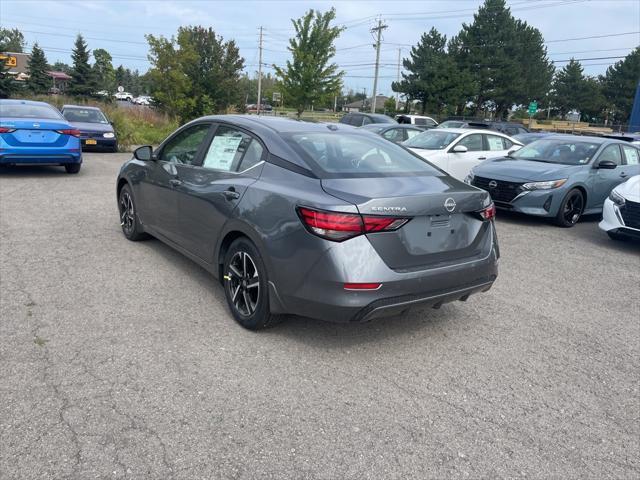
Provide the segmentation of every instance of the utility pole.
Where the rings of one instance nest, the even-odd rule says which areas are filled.
[[[400,81],[401,60],[401,48],[399,48],[398,51],[398,55],[397,76],[397,83],[401,82]],[[396,108],[395,106],[397,112],[399,109],[399,93],[400,92],[396,91],[396,103],[395,101]]]
[[[381,35],[383,30],[388,26],[382,23],[381,19],[378,20],[378,26],[371,29],[371,33],[376,32],[378,37],[374,46],[376,49],[376,57],[374,79],[373,89],[372,104],[371,112],[375,114],[376,106],[377,84],[378,80],[379,66],[379,62],[381,42]]]
[[[261,111],[261,91],[262,69],[262,56],[263,34],[263,28],[264,27],[260,26],[259,41],[259,60],[258,81],[257,104],[257,114],[259,115]]]

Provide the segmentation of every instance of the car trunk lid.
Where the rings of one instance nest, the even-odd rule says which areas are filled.
[[[58,130],[64,130],[72,128],[67,122],[54,120],[42,121],[27,119],[21,119],[3,118],[0,126],[13,130],[8,133],[2,133],[3,137],[8,144],[12,146],[50,146],[55,144],[61,140],[62,134],[58,133]]]
[[[483,221],[478,212],[487,206],[490,201],[487,193],[464,184],[448,176],[405,176],[401,177],[323,179],[322,186],[327,193],[355,205],[362,215],[379,215],[412,218],[409,222],[396,231],[369,233],[367,237],[380,256],[390,268],[398,270],[413,269],[456,263],[482,254],[490,244],[490,234],[489,222]]]

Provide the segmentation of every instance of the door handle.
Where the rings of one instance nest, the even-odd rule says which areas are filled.
[[[486,160],[487,157],[478,157],[478,160]]]
[[[235,191],[234,187],[230,187],[229,189],[224,191],[223,194],[226,198],[228,200],[234,200],[240,198],[240,194],[239,193]]]
[[[626,178],[628,176],[625,172],[621,172],[620,175],[621,178]]]
[[[170,185],[174,186],[175,187],[180,186],[184,183],[181,180],[177,179],[174,178],[169,180]]]

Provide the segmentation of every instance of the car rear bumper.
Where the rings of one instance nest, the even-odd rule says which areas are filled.
[[[361,322],[380,317],[396,315],[413,306],[437,306],[457,300],[466,300],[470,295],[488,290],[497,278],[499,252],[493,231],[488,250],[479,258],[474,258],[448,265],[406,272],[389,269],[377,254],[367,239],[363,237],[341,244],[327,251],[320,261],[316,262],[300,286],[290,293],[281,291],[276,293],[279,306],[278,311],[335,322]],[[345,290],[344,282],[373,282],[382,284],[377,290]]]
[[[98,149],[103,148],[107,148],[112,149],[117,146],[117,138],[111,138],[109,139],[105,138],[81,137],[81,145],[84,150],[88,150],[93,148]],[[94,143],[89,143],[93,141]]]
[[[55,165],[73,163],[82,163],[82,158],[81,153],[53,153],[51,154],[0,154],[0,164],[28,164]]]

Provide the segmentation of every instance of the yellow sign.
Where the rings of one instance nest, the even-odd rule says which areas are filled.
[[[17,57],[12,56],[0,55],[0,60],[5,60],[5,63],[7,67],[16,67],[17,65]]]

